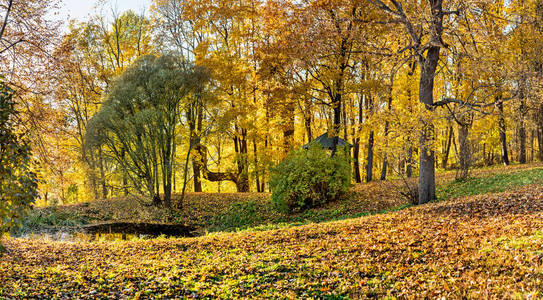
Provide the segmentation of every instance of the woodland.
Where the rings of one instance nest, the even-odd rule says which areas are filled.
[[[149,0],[149,9],[120,11],[110,1],[100,0],[85,20],[61,21],[62,0],[0,0],[0,269],[0,298],[95,298],[409,298],[511,298],[542,297],[543,118],[543,0]],[[146,236],[78,237],[58,241],[40,236],[45,231],[66,232],[94,226],[111,228],[115,222],[141,227],[178,226],[191,237]]]
[[[420,177],[419,203],[435,199],[435,169],[460,169],[459,177],[467,177],[470,167],[514,162],[525,163],[543,158],[543,125],[540,100],[542,4],[537,1],[504,2],[478,1],[383,2],[379,1],[182,1],[153,1],[149,12],[117,12],[105,3],[87,22],[72,21],[61,35],[61,24],[47,18],[60,3],[44,1],[5,2],[5,21],[2,32],[4,83],[12,91],[18,113],[16,129],[32,147],[32,157],[39,166],[39,191],[42,204],[66,204],[139,193],[168,204],[171,193],[188,192],[268,192],[269,168],[284,159],[291,149],[296,149],[324,133],[350,142],[354,182],[385,180],[391,176]],[[132,99],[140,94],[150,96],[137,104]],[[141,75],[134,70],[149,65]],[[132,110],[129,117],[124,115],[123,109]],[[159,102],[147,104],[153,96]]]

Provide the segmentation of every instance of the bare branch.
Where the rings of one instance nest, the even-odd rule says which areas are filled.
[[[4,38],[3,37],[3,35],[7,26],[8,19],[12,6],[13,0],[9,0],[9,2],[2,26],[2,27],[0,30],[0,39]]]

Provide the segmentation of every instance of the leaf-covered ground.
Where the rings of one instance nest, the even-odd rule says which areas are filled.
[[[425,205],[396,212],[341,221],[295,227],[279,230],[220,234],[188,239],[170,239],[122,242],[70,243],[12,239],[4,240],[8,251],[0,260],[0,297],[114,298],[133,297],[156,298],[191,297],[256,298],[322,298],[329,297],[364,298],[368,297],[429,298],[512,298],[543,297],[543,186],[529,186],[513,192],[475,196]]]

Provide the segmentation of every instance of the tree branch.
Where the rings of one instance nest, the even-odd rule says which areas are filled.
[[[0,30],[0,39],[2,39],[7,25],[8,19],[12,6],[13,0],[9,0],[9,1],[5,17],[4,16],[4,21]]]

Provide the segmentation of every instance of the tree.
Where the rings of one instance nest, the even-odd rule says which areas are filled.
[[[38,180],[36,174],[32,171],[33,167],[30,139],[35,137],[33,130],[40,126],[45,121],[40,120],[39,111],[43,110],[44,104],[42,95],[50,90],[47,84],[51,61],[49,55],[50,46],[56,42],[59,22],[48,21],[47,15],[54,12],[58,7],[58,1],[54,0],[48,1],[34,0],[24,1],[2,0],[0,4],[0,66],[1,70],[0,97],[0,234],[9,227],[16,225],[25,209],[29,208],[38,196]]]
[[[394,0],[386,1],[372,0],[375,6],[391,17],[393,22],[401,24],[407,34],[409,41],[407,48],[413,52],[420,68],[419,87],[419,102],[431,113],[434,109],[434,90],[436,73],[440,58],[440,53],[443,48],[448,48],[443,40],[444,30],[444,17],[452,15],[461,15],[459,9],[444,10],[443,0],[431,0],[423,1],[420,5],[413,3],[407,3],[407,10],[401,2]],[[418,195],[420,204],[426,203],[435,199],[435,152],[433,148],[434,132],[435,128],[430,118],[421,118],[419,167],[419,188]],[[451,24],[456,20],[449,20]],[[453,31],[456,27],[451,27]]]
[[[207,40],[208,33],[197,26],[197,20],[204,16],[196,16],[193,20],[189,14],[191,7],[190,3],[184,2],[180,0],[155,0],[153,7],[154,16],[153,19],[153,25],[156,31],[161,33],[155,36],[156,42],[163,51],[171,51],[182,57],[187,62],[195,63],[196,55],[195,51],[203,42]],[[186,114],[190,139],[189,152],[195,152],[196,155],[192,155],[193,184],[195,192],[202,192],[201,169],[203,167],[198,158],[202,149],[198,146],[201,144],[207,101],[210,98],[205,97],[205,88],[202,86],[199,93],[195,93],[186,110]],[[184,177],[183,191],[185,189],[186,181]],[[187,153],[188,158],[191,153]],[[188,168],[187,164],[184,168]]]
[[[203,77],[198,74],[199,70],[189,66],[171,56],[162,56],[158,58],[151,56],[145,56],[139,59],[114,82],[100,111],[89,122],[87,141],[91,146],[104,146],[107,152],[130,177],[133,187],[140,192],[146,191],[156,204],[160,203],[159,191],[161,186],[164,193],[164,205],[171,208],[172,177],[176,148],[179,142],[177,134],[180,123],[180,112],[183,102],[194,86]]]
[[[73,21],[69,24],[69,32],[64,35],[62,41],[55,49],[53,56],[55,60],[54,77],[54,99],[59,108],[55,110],[59,116],[53,131],[49,128],[40,132],[44,146],[40,150],[41,159],[49,170],[54,170],[57,176],[47,176],[47,183],[56,194],[64,195],[64,185],[61,182],[59,166],[63,166],[55,158],[55,151],[58,147],[63,153],[63,157],[71,167],[72,177],[79,176],[82,180],[72,183],[79,185],[79,200],[103,199],[116,194],[129,194],[127,175],[110,159],[106,159],[103,149],[85,147],[86,132],[89,120],[99,109],[105,91],[116,76],[122,73],[124,69],[138,58],[151,52],[149,21],[142,15],[128,11],[121,14],[114,11],[112,21],[106,21],[105,16],[95,15],[88,21],[80,23]],[[58,145],[54,142],[63,139],[65,145]],[[48,140],[48,136],[56,136]]]
[[[37,185],[38,181],[37,176],[33,171],[31,154],[31,150],[27,142],[22,135],[17,132],[17,119],[18,113],[15,109],[15,103],[13,99],[14,92],[3,82],[0,86],[0,236],[4,232],[17,224],[26,209],[30,208],[38,196]]]
[[[25,1],[3,0],[0,3],[1,18],[0,22],[0,63],[4,80],[15,88],[24,91],[43,91],[36,77],[45,78],[51,62],[49,58],[50,46],[57,42],[59,23],[48,20],[47,15],[55,12],[59,4],[58,0],[31,0]],[[25,93],[19,92],[17,96],[22,97]],[[41,73],[35,73],[39,69]]]

